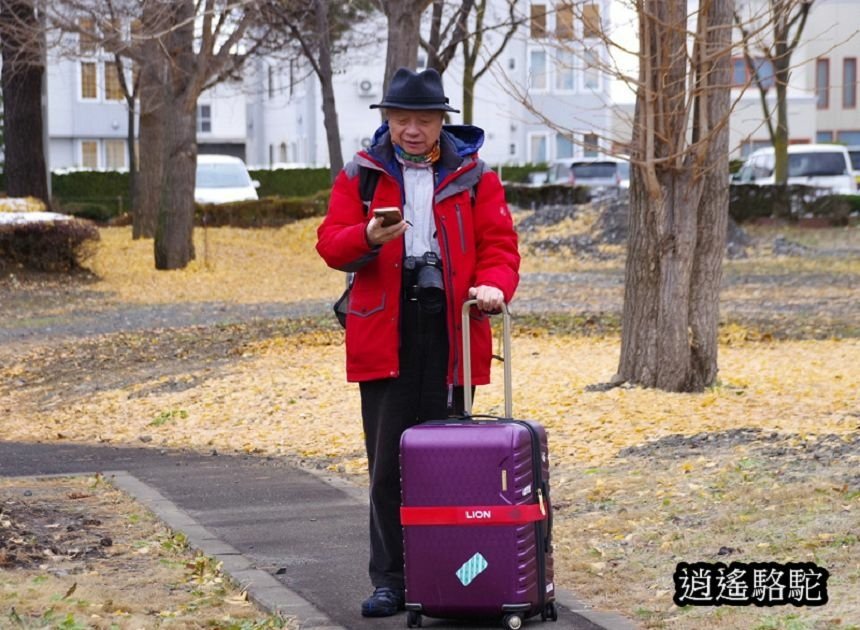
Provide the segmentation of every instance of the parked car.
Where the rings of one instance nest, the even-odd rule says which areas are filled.
[[[848,150],[844,146],[824,144],[805,144],[803,145],[789,145],[788,150],[788,184],[806,185],[822,189],[832,194],[856,194],[857,185]],[[774,151],[773,146],[756,150],[751,153],[740,169],[732,178],[732,182],[741,184],[774,185]]]
[[[857,190],[860,191],[860,146],[848,146],[847,149],[848,150],[855,176],[855,180],[857,185]]]
[[[213,204],[258,199],[257,189],[260,185],[258,181],[252,180],[245,164],[241,159],[232,156],[203,154],[198,156],[197,161],[195,193],[195,202],[203,204]]]
[[[611,157],[596,157],[592,158],[569,158],[557,160],[551,164],[547,183],[565,184],[573,186],[586,186],[592,189],[629,189],[630,168],[629,161],[623,158]]]

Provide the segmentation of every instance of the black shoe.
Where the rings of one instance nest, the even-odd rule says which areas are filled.
[[[388,587],[376,587],[373,594],[362,603],[362,616],[367,617],[384,617],[391,616],[404,609],[405,597],[404,591],[400,589],[395,589]]]

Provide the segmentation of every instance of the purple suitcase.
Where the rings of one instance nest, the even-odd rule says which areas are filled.
[[[422,615],[446,618],[502,618],[505,629],[518,630],[526,617],[540,614],[542,619],[556,619],[551,544],[551,512],[549,504],[549,467],[546,432],[539,423],[511,419],[510,315],[504,307],[505,417],[471,416],[470,376],[465,385],[465,418],[427,422],[405,431],[401,439],[402,520],[404,530],[407,627],[420,626]],[[465,319],[474,300],[464,304],[464,374],[470,375],[468,323]]]

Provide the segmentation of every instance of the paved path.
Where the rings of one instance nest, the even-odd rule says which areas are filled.
[[[361,599],[368,593],[366,538],[367,501],[363,490],[334,479],[325,479],[272,458],[210,455],[173,451],[65,444],[29,444],[0,442],[0,476],[13,476],[116,471],[116,482],[173,527],[186,533],[193,545],[223,561],[225,570],[243,585],[249,585],[249,595],[265,607],[298,617],[302,628],[331,628],[366,629],[405,628],[405,615],[379,620],[364,620],[358,612]],[[633,628],[632,624],[615,615],[588,610],[569,593],[559,593],[560,617],[552,629],[572,628],[581,630]],[[424,627],[453,628],[498,628],[499,623],[466,625],[425,618]],[[539,618],[529,621],[525,627],[541,627]]]

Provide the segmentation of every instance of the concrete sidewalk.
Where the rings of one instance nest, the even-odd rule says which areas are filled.
[[[114,475],[115,483],[157,514],[170,527],[186,534],[193,546],[222,561],[226,572],[248,589],[250,597],[269,611],[279,611],[298,618],[302,628],[386,629],[406,627],[405,614],[385,619],[365,620],[359,614],[360,601],[371,591],[366,573],[367,553],[367,500],[363,489],[301,470],[278,459],[247,456],[206,455],[177,451],[62,444],[31,444],[0,442],[0,476],[21,476],[100,472]],[[622,630],[635,626],[617,615],[590,610],[569,593],[558,593],[559,621],[546,628],[560,628]],[[501,623],[463,624],[425,618],[423,626],[442,628],[499,628]],[[528,621],[526,627],[541,627],[540,617]]]

